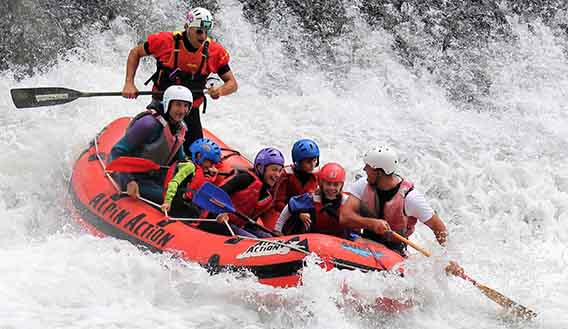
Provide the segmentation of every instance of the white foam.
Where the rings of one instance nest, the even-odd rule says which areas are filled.
[[[369,147],[386,141],[401,151],[402,173],[415,181],[447,223],[452,236],[449,251],[442,254],[428,229],[419,227],[413,239],[438,255],[430,261],[417,255],[407,266],[413,274],[403,281],[371,275],[340,272],[324,273],[316,266],[307,267],[305,287],[283,290],[259,285],[254,278],[240,279],[228,274],[211,277],[200,267],[172,260],[165,255],[147,255],[124,241],[95,239],[75,226],[63,207],[61,199],[76,156],[105,124],[120,116],[137,114],[149,100],[142,97],[135,101],[114,97],[80,99],[61,107],[15,110],[7,92],[0,95],[0,219],[0,327],[26,328],[238,327],[249,328],[366,328],[384,326],[400,328],[515,327],[496,306],[471,285],[458,279],[446,279],[442,272],[444,260],[457,259],[471,276],[539,312],[539,319],[530,328],[567,328],[568,229],[562,224],[568,213],[568,135],[566,131],[568,95],[568,66],[560,42],[545,25],[534,23],[533,32],[511,17],[513,30],[520,40],[515,46],[494,45],[495,55],[490,60],[492,110],[466,111],[453,106],[429,73],[418,77],[401,64],[391,49],[392,38],[387,31],[370,29],[353,11],[357,32],[330,42],[338,54],[338,65],[330,72],[323,72],[303,46],[309,37],[296,28],[296,22],[273,20],[264,31],[243,19],[241,4],[234,0],[221,0],[216,32],[232,55],[231,66],[241,86],[237,94],[209,102],[208,113],[201,118],[204,125],[250,158],[263,146],[279,146],[290,162],[290,147],[297,138],[312,137],[322,146],[322,161],[341,161],[349,171],[350,179],[362,169],[361,154]],[[47,72],[16,83],[8,72],[1,73],[0,86],[4,91],[15,87],[62,86],[84,91],[120,91],[128,49],[140,38],[120,17],[108,32],[90,32],[86,47],[71,51]],[[344,279],[368,295],[411,288],[424,305],[404,317],[390,318],[380,314],[361,314],[336,306],[346,304],[338,292]],[[137,75],[137,87],[152,73],[153,64],[147,61]],[[356,53],[349,53],[342,42],[359,44]],[[296,57],[288,56],[285,50],[297,41]]]

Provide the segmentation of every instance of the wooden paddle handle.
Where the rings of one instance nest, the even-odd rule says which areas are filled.
[[[417,244],[405,238],[397,233],[393,231],[391,231],[392,236],[399,241],[405,243],[409,245],[424,255],[428,257],[432,256],[431,252],[423,248]]]
[[[536,317],[537,313],[514,301],[491,288],[479,283],[475,280],[462,272],[463,273],[453,274],[471,283],[481,291],[486,296],[498,304],[504,307],[516,315],[529,319]],[[409,245],[423,254],[428,257],[432,255],[429,251],[425,249],[413,242],[403,237],[395,232],[391,232],[393,237],[399,241]]]

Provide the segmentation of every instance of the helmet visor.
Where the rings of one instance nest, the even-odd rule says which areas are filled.
[[[213,23],[212,21],[206,20],[201,20],[200,23],[200,28],[205,30],[208,31],[212,29]]]
[[[198,30],[200,33],[205,32],[207,33],[212,29],[213,25],[213,21],[209,20],[208,20],[197,19],[190,23],[185,27],[190,28],[194,28]]]

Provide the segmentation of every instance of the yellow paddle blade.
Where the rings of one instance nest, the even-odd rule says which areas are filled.
[[[517,316],[520,316],[529,319],[535,318],[537,315],[537,313],[516,302],[512,300],[500,293],[482,284],[475,283],[475,285],[482,293],[495,302],[509,310],[512,313]]]

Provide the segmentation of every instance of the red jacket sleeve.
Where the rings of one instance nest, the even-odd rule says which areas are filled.
[[[173,51],[174,45],[173,35],[172,32],[161,32],[149,35],[147,39],[147,49],[153,57],[164,63],[168,62],[171,55]]]
[[[217,73],[220,68],[228,64],[230,60],[230,56],[226,49],[218,43],[212,40],[209,50],[209,58],[208,62],[209,70],[214,73]]]

